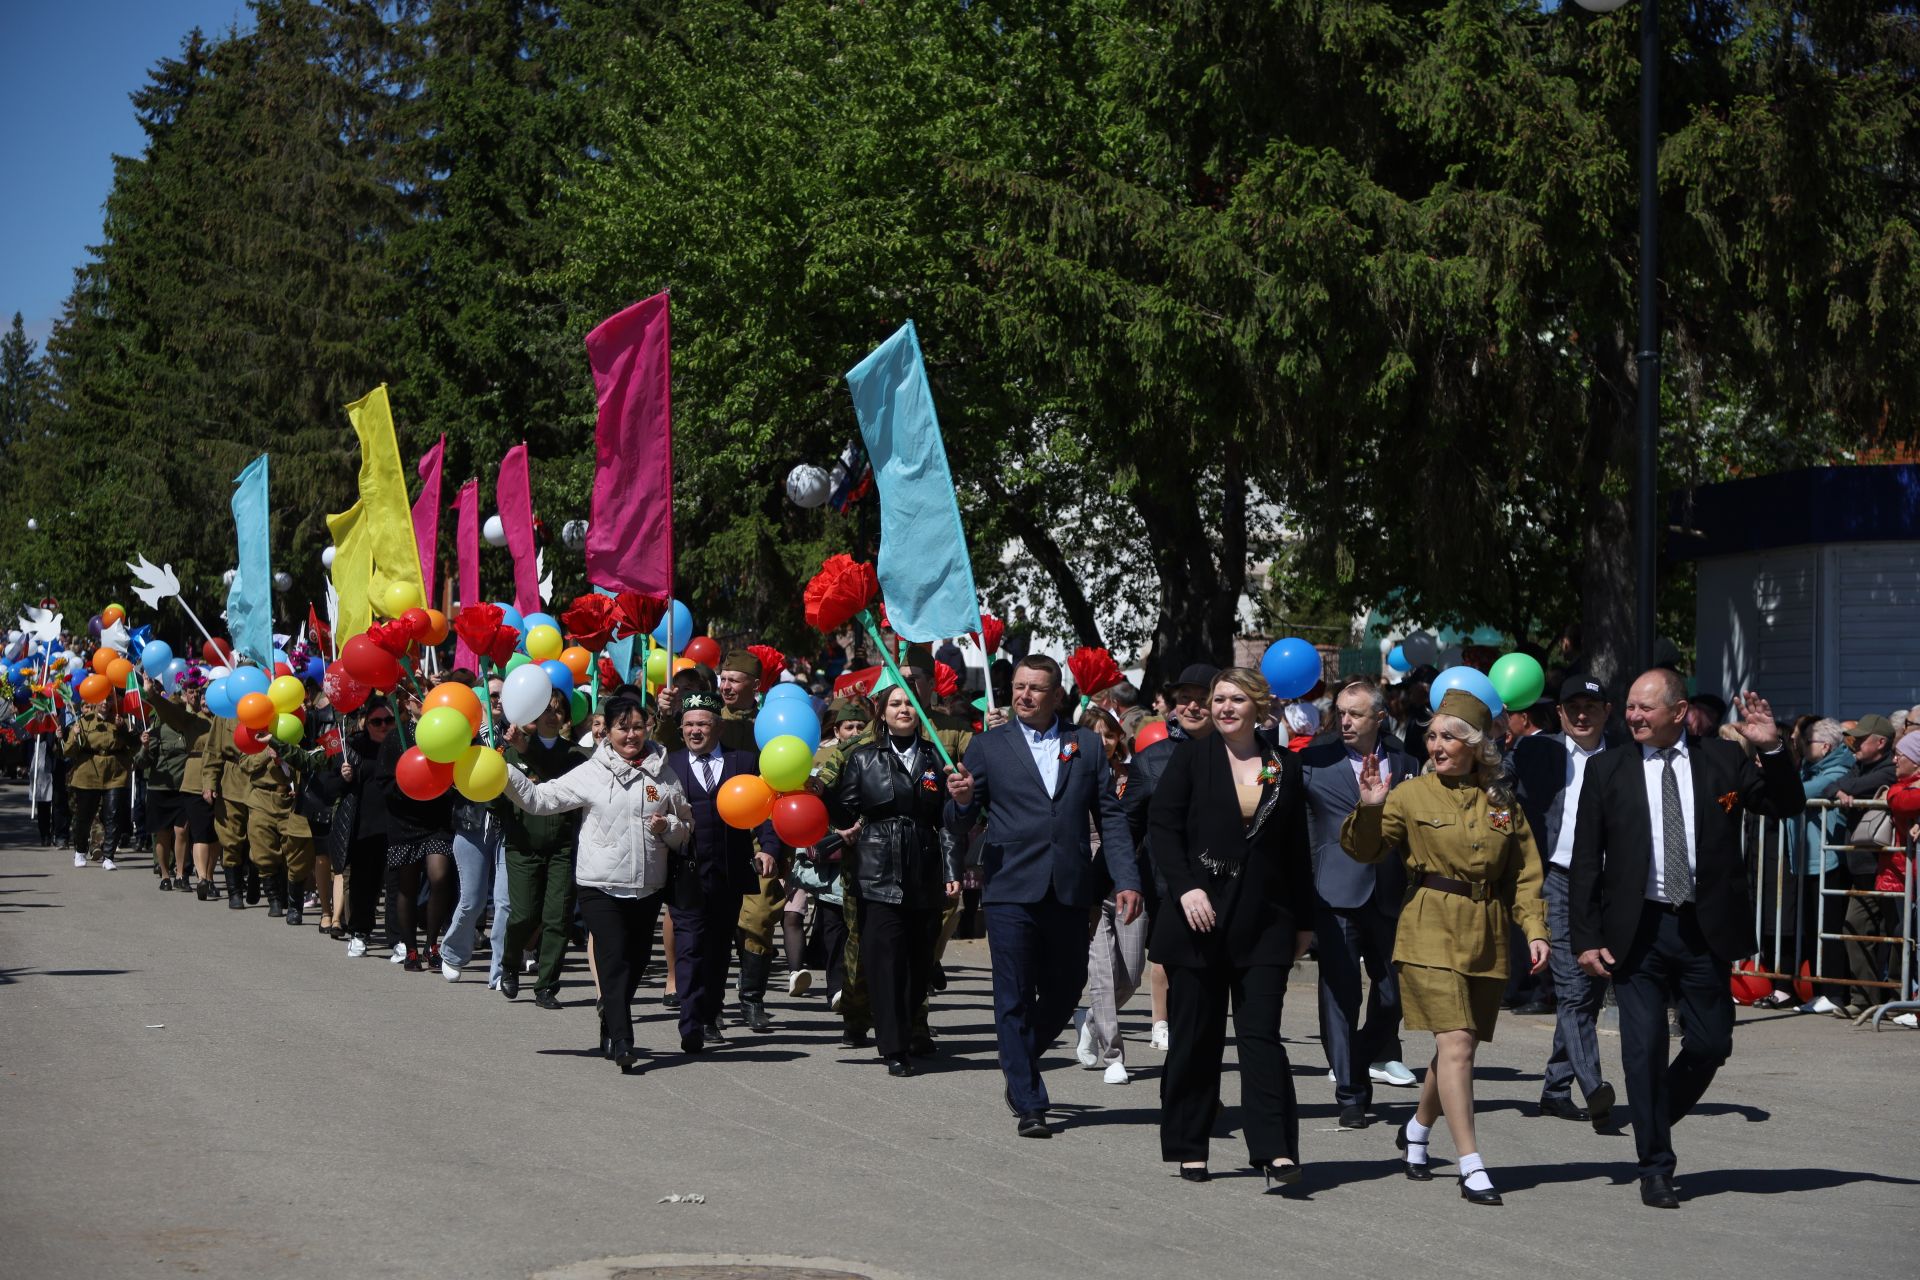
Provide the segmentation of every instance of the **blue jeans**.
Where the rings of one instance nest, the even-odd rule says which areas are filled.
[[[1062,905],[1051,895],[1036,903],[988,903],[983,908],[991,958],[998,1055],[1012,1106],[1019,1113],[1043,1111],[1050,1105],[1040,1068],[1041,1056],[1066,1027],[1086,985],[1088,964],[1088,908]]]
[[[1570,885],[1567,871],[1552,867],[1546,872],[1543,890],[1550,933],[1550,957],[1556,994],[1555,1029],[1550,1056],[1545,1068],[1542,1095],[1546,1099],[1571,1099],[1571,1084],[1577,1080],[1584,1096],[1591,1096],[1603,1081],[1595,1021],[1604,1001],[1606,983],[1580,969],[1570,944]]]
[[[461,968],[472,958],[480,915],[495,868],[496,855],[504,843],[498,822],[489,815],[484,823],[457,822],[452,845],[459,885],[458,897],[442,946],[443,961]],[[496,916],[496,930],[503,930],[505,917]]]
[[[489,987],[498,988],[506,961],[518,963],[518,957],[507,957],[504,942],[509,914],[509,878],[506,867],[506,849],[503,836],[496,821],[490,821],[491,835],[489,841],[493,866],[493,929],[490,946]]]

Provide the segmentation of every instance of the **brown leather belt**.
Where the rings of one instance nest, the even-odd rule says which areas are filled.
[[[1467,882],[1431,873],[1424,873],[1418,882],[1421,887],[1468,898],[1474,901],[1486,901],[1491,899],[1491,886],[1485,882]]]

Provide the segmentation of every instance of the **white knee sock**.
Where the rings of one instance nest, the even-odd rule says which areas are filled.
[[[1486,1171],[1481,1157],[1477,1152],[1459,1157],[1458,1168],[1461,1176],[1467,1188],[1477,1192],[1489,1191],[1493,1185]]]
[[[1406,1123],[1407,1150],[1406,1157],[1409,1164],[1422,1165],[1428,1163],[1428,1141],[1431,1135],[1431,1126],[1421,1125],[1416,1118],[1410,1117]]]

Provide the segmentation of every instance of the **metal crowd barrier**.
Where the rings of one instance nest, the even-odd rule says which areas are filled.
[[[1828,816],[1843,813],[1848,829],[1867,813],[1887,811],[1885,801],[1859,800],[1844,808],[1828,800],[1808,800],[1805,816],[1784,821],[1751,814],[1743,833],[1746,859],[1754,889],[1755,927],[1762,946],[1741,972],[1775,981],[1812,984],[1818,996],[1823,986],[1885,990],[1890,998],[1869,1007],[1875,1029],[1886,1014],[1920,1010],[1915,988],[1916,849],[1900,832],[1896,844],[1854,844],[1850,839],[1827,839]],[[1903,847],[1908,855],[1904,886],[1899,892],[1855,887],[1846,869],[1849,852],[1871,851],[1876,857],[1885,850]],[[1856,901],[1892,899],[1900,903],[1899,932],[1891,935],[1848,932],[1848,907]],[[1849,943],[1884,948],[1873,979],[1853,977],[1845,950]],[[1829,852],[1837,858],[1836,872],[1812,871],[1811,866],[1824,867]]]

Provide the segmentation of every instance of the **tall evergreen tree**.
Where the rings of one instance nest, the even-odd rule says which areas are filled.
[[[15,312],[9,331],[0,340],[0,453],[9,448],[21,433],[43,395],[44,377],[36,351],[36,345],[27,338],[21,313]]]

